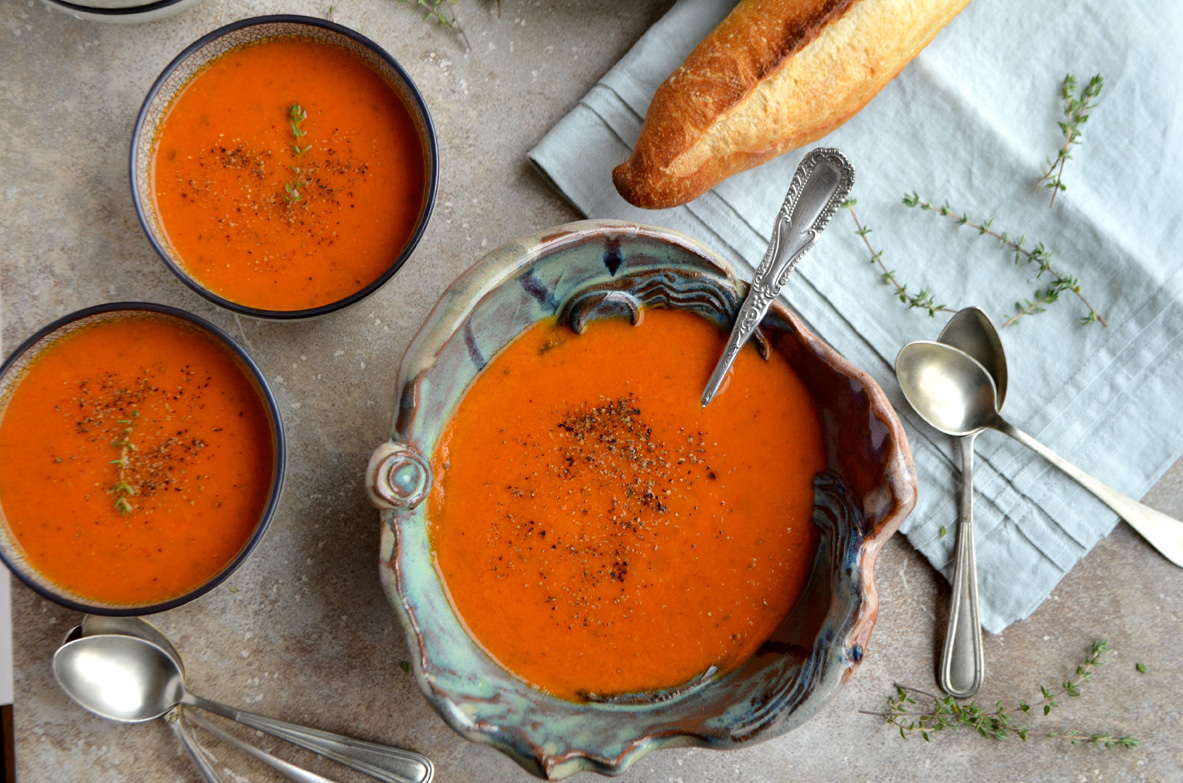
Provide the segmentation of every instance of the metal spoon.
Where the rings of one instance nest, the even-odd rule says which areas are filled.
[[[921,416],[938,430],[953,435],[965,435],[988,427],[1003,432],[1035,451],[1079,483],[1124,519],[1171,562],[1183,568],[1183,523],[1123,495],[1066,461],[1029,435],[1006,422],[998,413],[996,389],[989,373],[979,362],[956,348],[936,342],[913,342],[902,348],[896,362],[897,374],[906,397]]]
[[[138,617],[100,616],[102,615],[83,615],[80,628],[81,636],[90,636],[116,634],[141,638],[162,648],[174,662],[183,678],[185,671],[184,664],[179,652],[167,637],[152,624]]]
[[[973,463],[976,431],[959,438],[962,479],[950,610],[938,677],[943,691],[957,698],[970,698],[978,691],[984,679],[985,667],[979,604],[974,536],[973,497]],[[938,341],[959,348],[980,362],[989,371],[998,392],[998,404],[1001,409],[1007,382],[1006,358],[998,334],[988,316],[978,308],[966,308],[956,313],[941,331]]]
[[[318,774],[295,765],[272,755],[261,749],[244,742],[195,713],[188,713],[186,718],[196,725],[227,743],[258,759],[296,783],[333,783],[335,782]]]
[[[183,676],[184,664],[178,652],[168,639],[153,626],[147,622],[135,617],[109,617],[93,615],[84,615],[81,625],[73,628],[65,637],[64,644],[82,637],[109,634],[119,634],[138,637],[159,645],[172,660]],[[176,706],[162,716],[190,756],[206,783],[224,783],[223,778],[216,772],[212,760],[202,746],[194,739],[181,719],[181,706]]]
[[[79,638],[60,647],[54,655],[53,666],[55,676],[66,693],[84,708],[103,717],[126,722],[140,722],[160,717],[179,704],[200,708],[288,741],[388,783],[429,783],[435,773],[431,761],[418,754],[245,712],[196,696],[185,689],[182,675],[173,659],[158,645],[137,637],[118,635],[102,635]]]
[[[115,634],[138,637],[159,646],[173,661],[183,678],[184,664],[179,653],[166,636],[150,623],[140,618],[92,615],[85,615],[79,629],[80,636],[92,636]],[[185,718],[223,741],[256,758],[297,783],[334,783],[329,779],[290,763],[243,741],[216,726],[194,713],[187,713]],[[168,711],[164,717],[193,757],[204,777],[208,782],[207,767],[212,771],[212,761],[203,747],[194,741],[181,717],[183,707],[179,705]],[[214,772],[215,783],[221,780]]]
[[[841,203],[846,199],[854,180],[854,167],[838,149],[818,148],[807,153],[797,168],[785,200],[776,217],[771,240],[763,259],[752,280],[723,353],[712,372],[702,396],[702,407],[707,406],[718,392],[727,374],[743,346],[755,331],[771,303],[778,295],[798,263],[813,246]]]

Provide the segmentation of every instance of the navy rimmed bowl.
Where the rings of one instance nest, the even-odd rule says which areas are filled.
[[[137,302],[119,302],[85,308],[58,319],[39,330],[16,348],[0,367],[0,419],[4,417],[10,395],[24,375],[25,369],[47,348],[77,330],[105,320],[141,316],[178,320],[203,333],[225,348],[254,388],[266,412],[272,440],[273,470],[267,501],[250,537],[235,557],[202,584],[186,593],[163,601],[144,604],[115,604],[98,602],[78,595],[47,579],[28,563],[13,539],[0,509],[0,560],[26,585],[40,595],[68,608],[90,614],[117,616],[136,616],[162,612],[188,603],[218,586],[243,564],[264,536],[279,502],[284,480],[286,446],[281,416],[273,394],[259,368],[247,353],[223,330],[197,316],[180,309],[160,304]]]
[[[212,303],[241,315],[270,320],[297,320],[320,316],[348,307],[375,292],[401,268],[413,252],[426,229],[434,207],[438,180],[438,148],[434,126],[422,94],[404,68],[378,44],[350,28],[325,20],[295,15],[272,15],[240,20],[208,33],[181,52],[162,72],[148,93],[138,115],[131,142],[130,177],[134,205],[145,234],[167,267],[188,287]],[[416,225],[398,256],[377,279],[345,298],[316,307],[298,310],[272,310],[246,306],[215,294],[190,275],[170,243],[156,213],[151,177],[152,155],[158,129],[174,97],[209,63],[231,50],[276,38],[312,40],[346,49],[368,64],[400,99],[414,121],[421,142],[425,171],[421,208]]]

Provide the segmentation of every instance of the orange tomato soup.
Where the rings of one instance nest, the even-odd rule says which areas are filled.
[[[172,317],[136,314],[100,321],[65,335],[32,360],[5,403],[0,420],[0,506],[6,526],[30,566],[51,582],[84,599],[113,605],[146,606],[183,595],[214,577],[242,551],[261,519],[270,494],[275,458],[272,434],[261,396],[228,350],[212,338]]]
[[[501,665],[533,685],[560,697],[575,700],[670,688],[686,683],[714,667],[725,672],[741,664],[775,631],[804,588],[819,540],[812,518],[814,477],[826,464],[817,406],[784,359],[776,352],[765,362],[753,347],[741,352],[726,391],[704,410],[701,392],[726,338],[711,322],[689,312],[652,309],[636,327],[618,319],[592,322],[582,336],[551,322],[538,323],[509,345],[472,383],[433,454],[434,483],[429,502],[430,534],[438,571],[469,634]]]
[[[205,288],[232,302],[259,309],[289,311],[318,307],[344,299],[375,281],[396,261],[415,229],[424,202],[425,162],[422,139],[407,108],[386,82],[360,58],[340,47],[308,40],[278,38],[227,52],[193,77],[170,104],[155,141],[152,166],[152,188],[160,224],[184,271]]]

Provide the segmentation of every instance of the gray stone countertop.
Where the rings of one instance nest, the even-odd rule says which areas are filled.
[[[291,324],[242,321],[196,297],[164,268],[139,227],[130,198],[126,157],[136,112],[154,78],[179,51],[203,34],[231,21],[265,13],[329,14],[331,1],[208,0],[169,20],[128,27],[78,21],[32,0],[1,0],[0,10],[0,320],[5,354],[42,324],[82,307],[115,300],[148,300],[186,308],[224,327],[254,355],[277,395],[289,437],[289,483],[265,541],[227,584],[187,606],[153,617],[185,655],[191,689],[204,696],[277,717],[419,750],[436,761],[438,781],[526,781],[530,777],[497,751],[462,740],[434,713],[400,664],[410,653],[377,579],[378,519],[361,492],[361,469],[391,424],[396,367],[406,345],[447,283],[487,250],[511,238],[579,218],[529,167],[525,154],[671,3],[599,3],[586,0],[463,0],[455,6],[471,48],[450,31],[422,21],[424,9],[391,0],[336,0],[333,17],[386,47],[415,77],[435,117],[442,160],[437,209],[417,253],[386,287],[351,309],[314,322]],[[1183,781],[1183,681],[1176,672],[1183,584],[1180,573],[1123,524],[1080,563],[1034,616],[985,641],[989,672],[979,701],[1030,699],[1071,673],[1096,638],[1108,637],[1113,651],[1079,699],[1064,698],[1027,741],[998,742],[959,731],[905,741],[881,720],[859,712],[882,709],[896,682],[931,690],[949,594],[947,584],[898,536],[887,544],[878,561],[881,613],[863,664],[840,695],[800,730],[737,752],[672,749],[645,756],[626,776],[634,783],[728,781],[1128,780]],[[21,782],[198,781],[197,773],[163,722],[124,726],[92,716],[71,703],[53,682],[49,657],[79,617],[14,583],[16,764]],[[1136,735],[1142,744],[1135,750],[1076,747],[1036,735],[1073,729]],[[229,782],[260,783],[281,778],[236,751],[209,741]],[[1183,467],[1180,463],[1149,493],[1148,503],[1183,518]],[[262,738],[261,744],[343,782],[370,779]]]

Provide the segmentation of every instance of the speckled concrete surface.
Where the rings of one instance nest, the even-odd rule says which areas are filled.
[[[579,217],[530,170],[524,154],[667,7],[670,1],[610,4],[581,0],[506,1],[464,0],[457,6],[471,50],[448,31],[422,22],[420,10],[389,0],[335,2],[334,18],[383,44],[417,79],[438,125],[442,165],[437,212],[417,253],[388,286],[353,309],[307,324],[266,324],[237,319],[206,304],[170,275],[153,253],[134,216],[127,177],[127,151],[136,110],[159,71],[187,44],[223,23],[263,13],[327,14],[331,3],[208,0],[180,17],[126,28],[77,21],[31,0],[0,0],[0,321],[5,353],[44,322],[87,305],[122,299],[154,300],[189,309],[230,330],[257,359],[277,393],[290,440],[288,486],[268,537],[229,584],[192,604],[153,618],[185,654],[191,688],[200,694],[267,714],[420,750],[436,761],[439,781],[526,781],[529,777],[498,752],[463,741],[436,716],[399,665],[409,653],[376,578],[377,517],[361,493],[360,472],[392,419],[395,369],[408,340],[448,282],[487,249],[507,239]],[[865,663],[838,699],[796,733],[742,751],[670,750],[649,755],[626,775],[631,781],[936,781],[954,777],[988,780],[1183,780],[1183,736],[1176,636],[1183,610],[1183,575],[1122,525],[1077,567],[1034,616],[985,641],[989,671],[982,701],[1032,695],[1071,671],[1095,637],[1109,637],[1115,650],[1082,697],[1068,701],[1039,727],[1136,734],[1143,743],[1134,751],[1068,747],[1032,738],[1026,745],[951,734],[907,742],[863,710],[881,709],[895,681],[931,689],[948,588],[901,538],[889,542],[877,568],[883,608]],[[49,657],[78,616],[14,586],[17,764],[20,781],[198,781],[198,775],[162,722],[127,727],[91,716],[68,701],[52,680]],[[279,780],[270,770],[210,741],[229,782]],[[1177,465],[1149,495],[1151,504],[1183,517],[1183,465]],[[343,781],[368,780],[297,750],[278,752]]]

